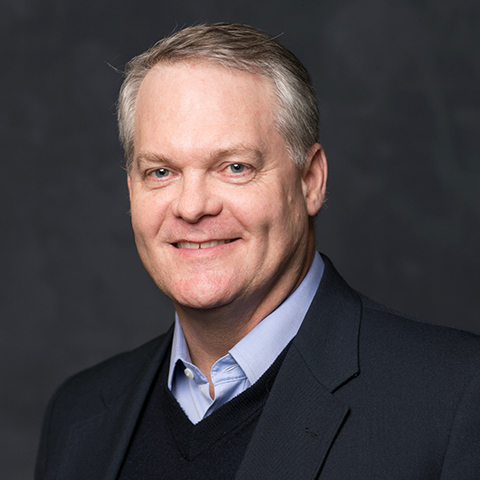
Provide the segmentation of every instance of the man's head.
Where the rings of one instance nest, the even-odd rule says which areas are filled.
[[[276,40],[267,34],[246,25],[220,23],[216,24],[199,25],[181,30],[157,43],[147,51],[131,60],[127,65],[126,76],[120,93],[118,105],[118,116],[120,136],[126,155],[127,170],[130,171],[133,159],[134,120],[136,97],[143,79],[152,68],[161,64],[170,65],[180,62],[207,62],[235,70],[240,70],[267,77],[272,83],[276,99],[275,126],[286,141],[292,159],[300,168],[304,165],[306,153],[313,144],[318,141],[318,111],[315,91],[307,71],[296,57]]]
[[[279,127],[278,91],[271,77],[191,56],[187,59],[157,63],[148,70],[137,88],[132,111],[132,136],[128,180],[133,228],[140,257],[159,288],[174,300],[178,313],[226,309],[255,324],[276,307],[299,283],[308,269],[314,252],[314,239],[311,219],[320,209],[325,196],[326,162],[322,148],[313,139],[302,155],[302,167],[292,161],[291,146]],[[250,27],[233,26],[233,31],[251,31]],[[210,28],[229,29],[223,26]]]

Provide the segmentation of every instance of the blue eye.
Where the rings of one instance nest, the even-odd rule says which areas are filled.
[[[245,165],[237,163],[236,163],[229,165],[229,167],[228,167],[232,173],[241,173],[245,171]]]
[[[154,176],[157,178],[163,178],[167,177],[170,173],[169,170],[168,170],[164,168],[160,168],[153,171],[152,174]]]

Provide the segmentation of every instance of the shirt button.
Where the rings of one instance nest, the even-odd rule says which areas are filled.
[[[184,373],[185,375],[188,379],[193,380],[194,378],[194,373],[189,368],[185,368]]]

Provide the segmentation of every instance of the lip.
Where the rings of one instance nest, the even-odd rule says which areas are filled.
[[[171,245],[178,249],[197,250],[203,250],[207,248],[211,248],[216,247],[223,245],[227,245],[233,242],[239,238],[227,238],[229,239],[211,240],[201,240],[197,241],[189,240],[179,240],[176,242],[172,242]]]
[[[232,238],[230,239],[226,239],[204,240],[195,242],[191,240],[180,240],[176,242],[171,243],[171,245],[175,250],[176,252],[181,253],[187,255],[199,255],[211,253],[219,251],[226,249],[241,238]]]
[[[173,246],[178,249],[190,249],[194,250],[211,248],[222,245],[229,244],[236,239],[227,239],[225,240],[208,240],[200,242],[194,242],[190,240],[186,240],[180,241],[173,243]]]

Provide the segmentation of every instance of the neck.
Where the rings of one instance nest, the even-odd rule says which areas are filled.
[[[310,231],[309,238],[304,261],[294,275],[280,277],[268,291],[256,292],[255,296],[247,299],[239,299],[226,305],[212,309],[191,309],[175,303],[175,307],[189,350],[192,361],[207,377],[212,388],[210,373],[213,364],[222,357],[274,310],[298,287],[310,268],[315,253],[313,231]]]

